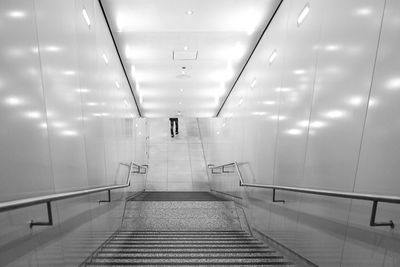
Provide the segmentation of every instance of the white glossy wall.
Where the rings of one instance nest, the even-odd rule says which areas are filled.
[[[0,4],[0,94],[0,202],[45,194],[107,185],[125,183],[128,169],[118,163],[133,161],[144,165],[147,161],[146,144],[147,128],[145,120],[138,118],[137,111],[98,1],[89,0],[64,1],[60,0],[2,0]],[[42,221],[47,219],[44,205],[0,213],[0,265],[45,265],[49,266],[66,265],[76,265],[91,253],[111,232],[120,225],[125,193],[144,189],[144,177],[135,175],[130,189],[112,192],[113,203],[99,205],[98,200],[106,197],[106,192],[52,203],[55,226],[51,227],[36,227],[29,229],[28,221],[32,219]],[[91,22],[89,27],[82,15],[83,7],[87,12]],[[103,59],[103,54],[107,56],[108,62]]]
[[[246,182],[329,189],[353,192],[399,195],[400,183],[399,179],[400,133],[398,114],[400,110],[400,65],[398,48],[400,44],[400,4],[397,0],[309,1],[285,0],[256,50],[223,109],[220,117],[212,120],[201,119],[200,127],[203,138],[207,163],[221,164],[233,161],[239,161]],[[219,175],[212,178],[213,189],[244,196],[250,218],[254,227],[313,262],[321,266],[400,266],[399,205],[379,203],[377,221],[393,220],[397,226],[393,229],[386,227],[373,228],[368,225],[372,203],[278,191],[277,198],[286,200],[285,204],[272,202],[272,192],[267,190],[238,188],[237,175]],[[302,24],[297,24],[298,17],[307,2],[310,7],[310,12]],[[273,62],[268,62],[274,50],[277,56]],[[251,84],[256,79],[256,85],[252,89]]]

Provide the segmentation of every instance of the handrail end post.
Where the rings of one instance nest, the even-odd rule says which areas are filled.
[[[382,226],[390,226],[391,230],[392,229],[394,228],[394,224],[392,220],[391,220],[388,222],[376,222],[376,216],[378,201],[376,200],[374,200],[373,203],[370,220],[370,225],[371,227]]]

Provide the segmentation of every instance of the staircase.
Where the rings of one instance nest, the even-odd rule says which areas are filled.
[[[243,230],[236,212],[235,204],[230,201],[224,201],[211,194],[202,192],[183,193],[177,192],[145,193],[127,203],[121,229],[115,233],[80,266],[176,266],[180,265],[191,266],[207,265],[212,266],[294,266],[281,255]]]

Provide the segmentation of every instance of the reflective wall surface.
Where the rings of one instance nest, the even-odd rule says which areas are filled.
[[[147,162],[146,147],[146,120],[139,119],[131,93],[122,69],[98,1],[90,0],[62,1],[58,0],[2,0],[0,4],[0,122],[0,201],[4,201],[92,187],[125,183],[128,169],[118,163],[134,161],[143,165]],[[113,203],[99,205],[98,200],[106,198],[106,192],[52,203],[55,226],[29,229],[29,219],[44,221],[47,215],[44,205],[0,213],[0,265],[45,265],[49,266],[66,265],[76,265],[86,257],[112,232],[119,226],[125,192],[121,190],[112,194]],[[144,186],[144,177],[135,175],[129,192],[142,190]]]
[[[240,162],[243,175],[247,182],[339,190],[353,192],[399,195],[400,184],[398,159],[400,155],[399,138],[400,134],[399,121],[400,63],[397,48],[400,44],[400,5],[396,0],[368,1],[303,1],[285,0],[245,69],[219,117],[211,120],[201,119],[200,124],[207,162],[217,165],[234,161]],[[272,202],[272,192],[267,190],[239,188],[237,174],[212,176],[213,189],[243,196],[247,205],[248,214],[254,227],[313,262],[321,266],[400,266],[399,206],[381,203],[378,208],[377,221],[393,221],[397,226],[393,229],[386,227],[368,227],[372,203],[363,201],[356,201],[278,191],[277,198],[286,200],[285,204]]]

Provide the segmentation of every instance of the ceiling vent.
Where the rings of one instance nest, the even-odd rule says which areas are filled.
[[[199,51],[173,51],[173,60],[181,61],[184,60],[197,60],[198,52]]]

